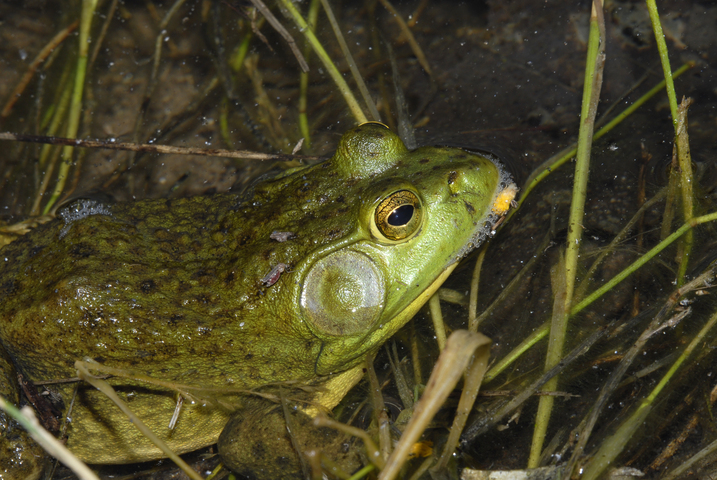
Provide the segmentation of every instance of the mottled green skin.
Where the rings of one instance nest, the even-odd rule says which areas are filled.
[[[378,125],[364,125],[344,134],[333,159],[260,183],[245,195],[224,194],[180,199],[149,200],[105,206],[110,213],[93,215],[67,223],[57,218],[0,250],[0,342],[16,371],[0,378],[0,391],[17,395],[14,379],[16,372],[33,381],[75,377],[74,361],[89,357],[105,365],[130,370],[183,384],[256,388],[271,382],[296,380],[320,385],[332,374],[357,370],[367,351],[373,350],[405,323],[426,299],[414,302],[476,242],[500,183],[500,174],[493,162],[457,149],[425,147],[409,153],[395,134]],[[348,246],[371,257],[384,276],[386,296],[380,319],[358,333],[343,336],[324,332],[301,315],[302,280],[317,259]],[[89,463],[116,463],[158,458],[163,456],[126,421],[126,417],[92,388],[80,388],[68,432],[68,447]],[[142,419],[177,451],[184,452],[215,442],[230,413],[217,407],[185,404],[174,432],[167,428],[176,401],[174,393],[115,378],[111,381]],[[425,217],[420,232],[405,242],[384,242],[374,236],[369,225],[375,204],[387,194],[410,185],[422,199]],[[331,408],[358,377],[344,374],[348,380],[317,401]],[[261,280],[279,262],[289,267],[272,286],[262,285]],[[282,243],[269,238],[275,230],[293,232],[296,236]],[[68,404],[74,384],[54,387]]]

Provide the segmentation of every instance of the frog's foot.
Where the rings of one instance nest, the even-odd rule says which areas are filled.
[[[303,478],[301,462],[289,436],[281,406],[266,406],[241,409],[227,424],[219,438],[218,445],[219,453],[225,465],[237,473],[252,479],[288,479]],[[345,472],[350,473],[361,467],[360,455],[358,446],[350,444],[342,434],[332,429],[314,426],[312,418],[299,410],[290,412],[291,431],[295,442],[303,455],[312,450],[320,452],[341,466]]]
[[[0,409],[0,480],[37,480],[43,472],[46,457],[46,453],[12,417]],[[19,398],[19,389],[17,375],[13,366],[4,350],[0,347],[0,394],[7,402],[17,405]]]
[[[46,455],[43,449],[37,445],[17,423],[3,412],[0,415],[0,480],[37,480],[43,472]]]

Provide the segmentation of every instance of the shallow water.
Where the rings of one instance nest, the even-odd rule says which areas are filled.
[[[403,18],[418,18],[412,30],[428,59],[438,89],[431,95],[431,83],[391,17],[377,6],[377,25],[392,44],[419,144],[446,144],[485,149],[505,159],[520,185],[536,166],[577,139],[589,4],[567,7],[563,2],[429,2],[418,12],[419,1],[396,5]],[[298,67],[282,39],[267,26],[261,27],[268,43],[252,39],[254,83],[243,73],[228,87],[223,77],[226,62],[246,32],[249,20],[238,10],[219,3],[216,24],[209,4],[186,4],[166,28],[157,85],[146,113],[133,134],[150,74],[158,25],[171,4],[128,2],[118,7],[90,73],[89,101],[79,137],[188,146],[290,152],[301,136],[297,127]],[[566,236],[572,166],[570,162],[541,185],[492,242],[482,274],[479,307],[485,308],[535,254],[540,257],[533,271],[517,287],[510,300],[496,308],[480,329],[494,340],[493,358],[500,358],[547,319],[552,307],[549,271]],[[666,182],[673,132],[665,95],[661,93],[594,145],[584,228],[583,269],[637,211],[641,177],[648,199]],[[195,195],[240,188],[273,165],[209,157],[122,153],[94,149],[83,154],[71,176],[75,196],[98,191],[119,200],[149,197]],[[676,81],[677,97],[688,96],[696,101],[688,113],[691,150],[699,185],[697,196],[700,214],[714,211],[716,178],[714,138],[716,105],[717,6],[703,2],[672,1],[661,4],[673,70],[688,60],[698,64]],[[631,442],[619,462],[644,470],[653,479],[713,440],[715,428],[711,418],[711,356],[698,364],[689,365],[663,396],[640,437]],[[662,79],[662,72],[642,2],[614,2],[607,6],[607,58],[599,116],[615,103],[614,115]],[[74,2],[3,2],[0,50],[0,99],[4,102],[37,53],[57,31],[79,17]],[[675,250],[670,249],[571,323],[568,350],[597,327],[626,321],[631,311],[650,312],[659,308],[673,289]],[[560,400],[549,435],[557,453],[626,349],[650,320],[646,319],[618,338],[606,340],[566,371],[560,389],[580,397]],[[354,124],[345,104],[314,57],[311,64],[308,110],[313,140],[302,154],[329,155],[341,133]],[[0,200],[8,223],[27,216],[46,169],[37,165],[38,146],[4,143]],[[466,463],[479,468],[523,468],[527,459],[537,400],[527,402],[518,421],[484,436],[463,451]],[[375,56],[368,9],[346,4],[336,12],[373,96],[395,111],[387,55]],[[46,111],[55,98],[64,66],[74,62],[70,43],[59,51],[41,80],[33,80],[0,130],[38,134]],[[666,358],[688,341],[715,307],[710,295],[694,297],[694,312],[680,329],[666,331],[652,341],[628,374]],[[624,385],[614,395],[587,451],[593,449],[660,379],[665,367]],[[546,348],[540,344],[485,390],[515,390],[538,374]],[[636,230],[597,273],[598,278],[610,278],[637,257]],[[691,272],[695,274],[714,258],[713,228],[698,229]],[[663,205],[646,213],[643,225],[647,247],[657,243]],[[467,291],[472,262],[468,262],[446,285],[461,292]],[[450,327],[465,328],[465,310],[448,306]],[[690,442],[679,443],[664,463],[657,462],[661,452],[682,433]],[[318,29],[335,59],[340,56],[327,25]],[[427,349],[433,348],[427,318],[418,325]],[[479,398],[478,410],[489,409],[495,398]],[[548,232],[552,241],[545,250],[536,251]],[[220,134],[225,111],[229,135]],[[382,72],[388,95],[380,96]],[[222,37],[223,52],[213,38]],[[345,62],[338,63],[349,78]]]

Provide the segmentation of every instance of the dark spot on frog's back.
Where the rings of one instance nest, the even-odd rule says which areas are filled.
[[[252,455],[257,458],[263,458],[266,454],[266,448],[263,442],[257,441],[252,445]]]
[[[290,458],[286,456],[277,456],[274,461],[278,465],[284,468],[288,468],[290,467],[292,463]]]
[[[422,164],[426,164],[430,162],[430,159],[428,158],[423,158],[419,160],[419,163]]]
[[[210,304],[214,303],[214,300],[212,295],[206,293],[202,293],[202,294],[195,295],[195,299],[198,303],[205,304]]]
[[[0,284],[0,296],[4,297],[14,295],[18,289],[16,285],[14,279],[9,279],[9,280]]]
[[[141,281],[139,287],[140,291],[146,294],[152,293],[153,292],[157,290],[157,286],[154,280],[150,279],[146,279],[146,280]]]
[[[214,270],[201,268],[192,274],[191,277],[194,280],[198,281],[203,284],[207,284],[211,283],[214,278],[216,278],[216,273]]]
[[[473,205],[466,201],[464,201],[464,204],[468,213],[472,216],[475,212],[475,208],[473,206]]]
[[[70,256],[74,258],[86,258],[91,256],[96,253],[94,246],[93,246],[88,243],[84,242],[80,242],[71,246],[69,252]]]
[[[249,244],[253,239],[253,235],[250,234],[242,236],[239,240],[239,245],[242,246]]]
[[[93,328],[99,324],[103,320],[106,318],[102,310],[89,309],[85,309],[82,313],[82,318],[86,323],[87,326]]]
[[[177,327],[183,319],[183,315],[176,314],[172,314],[166,321],[167,325],[171,327]]]
[[[319,218],[322,220],[328,220],[328,219],[340,216],[348,212],[350,208],[346,207],[341,207],[343,208],[340,208],[328,211],[323,215],[322,214]]]
[[[340,228],[334,228],[329,230],[328,230],[324,233],[323,237],[328,240],[334,240],[341,237],[344,231]]]
[[[45,247],[44,245],[37,245],[28,250],[28,258],[32,258],[42,251]]]
[[[451,171],[448,176],[448,183],[449,185],[454,184],[458,177],[458,173],[455,171]]]

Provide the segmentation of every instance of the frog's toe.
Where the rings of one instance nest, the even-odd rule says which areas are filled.
[[[299,457],[288,434],[281,407],[274,407],[268,412],[264,409],[244,409],[233,417],[227,424],[219,438],[218,445],[220,455],[225,465],[237,473],[252,479],[289,479],[304,478]],[[347,444],[341,434],[332,429],[315,427],[312,422],[312,418],[299,411],[292,411],[291,416],[291,429],[295,441],[304,455],[311,450],[320,451],[340,465],[345,472],[351,473],[361,466],[358,446]]]
[[[8,417],[4,412],[0,412],[0,480],[37,480],[44,471],[45,451],[35,443],[19,425]]]
[[[44,451],[14,419],[4,411],[0,409],[0,480],[35,480],[40,477],[44,469],[46,455]],[[0,345],[0,395],[6,402],[17,405],[20,397],[16,370],[4,349]]]

